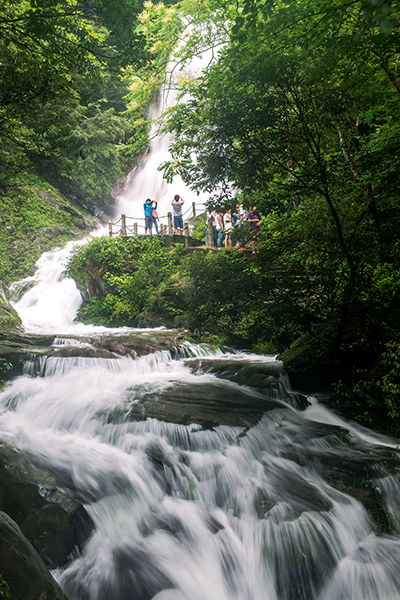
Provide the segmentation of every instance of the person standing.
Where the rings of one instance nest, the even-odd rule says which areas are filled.
[[[174,227],[179,235],[183,235],[183,226],[182,205],[184,204],[184,200],[178,195],[175,195],[173,200],[171,204],[173,212]]]
[[[246,244],[245,229],[244,225],[246,220],[246,214],[242,204],[236,202],[235,214],[239,215],[239,222],[237,225],[236,237],[238,241],[237,242],[238,247],[243,250]]]
[[[238,242],[238,235],[240,227],[240,217],[236,209],[232,209],[231,211],[232,227],[231,237],[232,247],[236,247]]]
[[[252,243],[252,251],[254,255],[256,251],[256,240],[259,230],[262,218],[260,214],[257,210],[257,206],[255,204],[250,211],[247,216],[247,220],[250,224],[250,230],[253,238]]]
[[[225,247],[229,247],[231,246],[231,242],[232,222],[231,211],[227,208],[223,216],[223,226],[225,235],[224,244]]]
[[[214,216],[215,238],[215,245],[217,248],[221,248],[223,244],[224,235],[223,228],[223,213],[217,210],[215,211],[214,212]]]
[[[145,201],[144,205],[145,227],[145,235],[152,235],[153,215],[152,217],[153,204],[152,200],[149,198]]]
[[[156,232],[157,236],[161,235],[159,233],[158,223],[159,219],[157,210],[158,202],[154,200],[152,202],[152,224],[154,225]]]

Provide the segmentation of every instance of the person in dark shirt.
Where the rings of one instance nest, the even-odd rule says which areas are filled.
[[[238,213],[235,208],[231,210],[232,226],[231,238],[232,244],[233,249],[237,246],[238,242],[238,236],[240,225],[240,217]]]
[[[250,211],[247,216],[247,220],[250,224],[250,228],[252,236],[252,251],[254,255],[256,251],[256,240],[262,219],[261,214],[257,211],[257,207],[255,204]]]
[[[251,231],[258,231],[262,218],[260,214],[257,210],[257,206],[255,204],[252,208],[252,210],[248,213],[247,217],[247,221],[250,223],[250,227]]]

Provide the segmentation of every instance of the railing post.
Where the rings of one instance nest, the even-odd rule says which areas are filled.
[[[184,245],[185,247],[189,247],[189,225],[186,221],[186,223],[184,223]]]
[[[207,224],[207,234],[208,232],[207,239],[207,246],[210,247],[214,247],[214,235],[211,218],[210,218]]]
[[[196,216],[196,203],[194,202],[192,202],[192,217],[195,218]]]
[[[127,233],[126,226],[126,217],[123,213],[123,215],[121,215],[121,235],[122,237],[126,237]]]
[[[133,225],[133,232],[135,236],[138,236],[138,225],[136,221]]]
[[[121,215],[121,233],[122,237],[126,237],[126,217],[125,215]]]
[[[173,234],[172,214],[171,212],[168,212],[168,234],[171,235]]]
[[[108,233],[109,237],[112,237],[113,235],[113,227],[111,222],[109,222],[108,225]]]
[[[166,225],[164,224],[160,224],[160,234],[161,236],[165,236],[166,232]]]

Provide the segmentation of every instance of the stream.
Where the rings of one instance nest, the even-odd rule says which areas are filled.
[[[111,335],[118,341],[133,335],[147,341],[176,335],[162,328],[150,330],[110,329],[80,324],[75,318],[82,299],[73,282],[64,276],[64,265],[75,242],[41,256],[35,274],[18,284],[26,290],[15,305],[27,332],[55,335],[53,346],[60,354],[27,360],[23,374],[8,383],[0,395],[0,441],[32,456],[54,474],[73,498],[82,503],[93,525],[85,543],[70,555],[67,564],[52,571],[69,600],[400,600],[400,467],[399,442],[344,421],[312,396],[306,398],[292,390],[280,364],[274,357],[232,352],[184,342],[141,356],[91,357],[94,341]],[[132,194],[125,189],[121,206],[125,206]],[[145,166],[138,171],[141,181],[146,179]],[[135,175],[130,176],[129,185],[135,187]]]
[[[29,331],[57,333],[53,347],[74,349],[73,356],[50,356],[26,361],[24,374],[11,381],[0,394],[0,435],[3,442],[33,456],[49,469],[85,508],[93,524],[89,538],[54,575],[70,600],[393,600],[400,598],[400,532],[398,514],[400,499],[400,465],[397,441],[345,422],[311,396],[307,398],[293,392],[279,362],[273,357],[231,352],[183,343],[175,349],[158,351],[136,358],[131,356],[108,358],[88,357],[86,351],[94,341],[112,333],[117,341],[133,334],[146,340],[174,334],[165,330],[116,330],[79,324],[74,319],[81,300],[73,283],[62,275],[68,247],[43,254],[34,277],[36,282],[15,305]]]

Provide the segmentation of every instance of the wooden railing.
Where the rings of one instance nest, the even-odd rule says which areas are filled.
[[[108,223],[108,231],[109,237],[118,236],[124,237],[145,235],[145,219],[130,217],[123,214],[117,221]],[[188,238],[193,228],[194,220],[197,214],[204,211],[204,205],[192,202],[191,206],[182,214],[184,221],[184,237]],[[172,212],[168,212],[167,215],[159,216],[158,220],[159,236],[175,235],[176,233],[173,222]],[[157,233],[153,224],[153,235]]]

